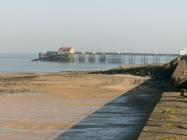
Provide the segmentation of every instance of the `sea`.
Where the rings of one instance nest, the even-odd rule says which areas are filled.
[[[31,60],[38,58],[38,54],[20,53],[0,53],[0,72],[38,72],[36,73],[45,72],[56,72],[75,71],[94,71],[107,70],[118,66],[121,64],[109,64],[85,63],[69,63],[51,62],[32,61]]]
[[[26,53],[0,53],[0,72],[39,72],[37,73],[44,72],[56,72],[75,71],[97,71],[106,70],[117,67],[121,65],[127,65],[130,59],[123,60],[123,63],[87,63],[89,62],[81,63],[76,63],[78,62],[72,63],[52,62],[32,61],[31,60],[38,58],[38,54]],[[161,63],[165,63],[170,61],[175,58],[170,57],[168,60],[168,57],[162,57],[162,60],[160,60]],[[137,58],[135,64],[141,64],[140,58]],[[151,58],[150,61],[149,63],[153,63]],[[113,59],[112,57],[111,60]]]

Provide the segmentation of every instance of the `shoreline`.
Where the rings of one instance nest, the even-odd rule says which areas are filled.
[[[20,73],[12,74],[0,74],[0,92],[4,93],[2,97],[0,94],[0,106],[4,107],[0,109],[0,127],[5,131],[0,134],[5,140],[12,139],[26,139],[27,137],[35,139],[39,139],[43,140],[48,139],[52,139],[58,133],[64,131],[74,126],[78,122],[89,115],[94,112],[107,103],[114,99],[118,97],[142,83],[148,79],[140,77],[129,75],[103,75],[99,74],[71,73],[42,73],[38,74],[34,73]],[[38,94],[27,94],[29,93],[40,93]]]
[[[170,85],[170,77],[176,64],[171,62],[171,64],[159,65],[143,65],[119,67],[104,71],[98,71],[50,72],[30,73],[26,72],[12,73],[0,73],[0,93],[4,93],[2,97],[0,94],[0,104],[7,106],[10,106],[9,111],[15,107],[10,105],[15,102],[14,106],[18,106],[18,112],[14,112],[13,116],[21,110],[22,117],[16,116],[21,118],[24,120],[18,121],[14,120],[4,121],[5,123],[0,127],[8,129],[10,128],[16,131],[21,129],[29,131],[27,133],[23,133],[23,137],[18,137],[18,139],[23,139],[28,136],[42,139],[56,139],[60,140],[64,138],[64,133],[68,140],[72,139],[71,131],[78,127],[79,129],[79,122],[82,127],[81,122],[90,117],[98,111],[119,98],[121,101],[120,97],[132,96],[133,101],[130,105],[136,106],[139,104],[134,101],[137,97],[141,97],[142,91],[147,92],[145,98],[143,94],[142,99],[147,103],[142,103],[144,106],[149,103],[148,107],[138,108],[148,114],[147,118],[142,118],[143,120],[137,127],[136,135],[133,136],[137,138],[141,131],[140,129],[143,129],[142,133],[146,130],[147,119],[151,119],[151,113],[156,105],[157,110],[161,110],[157,106],[157,104],[163,92],[170,91],[175,91],[177,90]],[[17,137],[17,135],[15,134],[6,133],[4,137]],[[34,111],[30,116],[23,116],[27,113],[27,109]],[[26,107],[20,110],[20,105],[19,104],[23,102]],[[0,120],[9,119],[9,114],[6,119],[1,117]],[[36,117],[38,112],[42,117]],[[82,133],[80,138],[84,138],[84,133]],[[149,96],[151,96],[148,101],[145,99]],[[6,108],[3,113],[7,114]],[[29,93],[40,93],[38,94],[27,94]],[[150,102],[150,101],[153,97],[154,101]],[[125,103],[125,108],[129,103]],[[132,137],[127,134],[127,138]],[[148,136],[144,135],[143,139]],[[145,129],[142,128],[145,124]],[[141,133],[140,138],[141,140],[142,135]],[[53,112],[54,108],[56,112]],[[50,118],[44,116],[50,116]],[[157,91],[153,93],[152,91]],[[150,90],[143,90],[148,89]]]

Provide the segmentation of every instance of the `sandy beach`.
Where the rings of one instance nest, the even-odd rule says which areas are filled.
[[[0,73],[0,130],[1,128],[0,138],[7,140],[17,139],[26,140],[34,140],[32,139],[42,140],[53,139],[73,126],[86,117],[90,114],[97,110],[107,103],[139,85],[144,82],[148,78],[128,75],[116,75],[118,74],[110,75],[94,74],[72,73],[25,73]]]

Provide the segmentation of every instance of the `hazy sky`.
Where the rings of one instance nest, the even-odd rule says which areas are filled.
[[[78,50],[91,50],[131,52],[143,52],[166,53],[177,53],[179,49],[187,47],[187,0],[0,0],[0,52],[39,52],[49,50],[55,50],[62,46],[68,46],[76,48]]]

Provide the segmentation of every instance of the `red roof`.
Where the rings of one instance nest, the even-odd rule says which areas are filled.
[[[69,51],[73,48],[71,47],[61,47],[61,49],[60,47],[58,51],[70,52]]]

